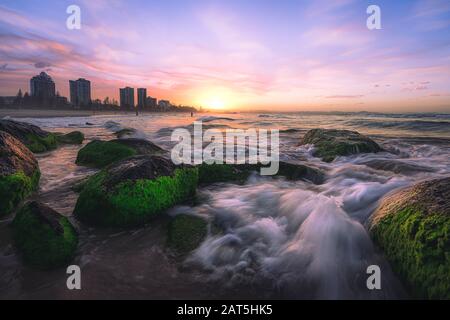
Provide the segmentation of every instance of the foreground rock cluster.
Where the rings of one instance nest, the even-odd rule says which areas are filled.
[[[99,227],[125,228],[139,226],[164,216],[166,210],[176,205],[192,201],[198,187],[214,183],[244,183],[253,172],[260,170],[260,165],[243,164],[203,165],[196,166],[176,165],[167,157],[167,152],[149,141],[138,139],[118,139],[109,141],[92,141],[79,150],[76,162],[80,165],[98,168],[98,172],[76,187],[79,197],[72,215],[84,224]],[[450,299],[450,177],[436,180],[425,181],[385,197],[372,217],[369,230],[376,244],[382,248],[388,260],[414,296],[425,298]],[[0,120],[0,216],[16,212],[12,225],[15,244],[22,254],[25,262],[30,266],[41,269],[55,268],[69,263],[75,254],[78,242],[77,232],[68,219],[44,204],[34,201],[20,205],[38,188],[40,173],[38,163],[32,151],[39,152],[54,148],[53,137],[57,143],[81,143],[84,137],[76,132],[64,135],[47,133],[36,126]],[[302,144],[313,144],[315,148],[314,155],[329,163],[339,156],[382,151],[381,147],[370,139],[352,131],[315,129],[308,132],[303,139]],[[209,223],[205,218],[186,214],[181,214],[171,218],[167,231],[167,245],[176,252],[183,255],[197,248],[209,233]],[[290,180],[304,179],[316,184],[325,182],[325,175],[321,170],[298,163],[280,162],[278,175]],[[417,170],[398,163],[383,164],[381,169],[398,170]]]

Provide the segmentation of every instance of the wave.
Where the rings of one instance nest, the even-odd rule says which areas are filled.
[[[218,120],[233,121],[237,119],[235,119],[226,117],[212,116],[205,116],[197,119],[196,121],[209,122],[215,121]]]
[[[440,132],[450,132],[450,121],[431,121],[423,120],[401,121],[386,121],[363,119],[353,119],[345,122],[346,125],[356,127],[376,128],[383,129],[396,129],[403,130],[422,131],[431,132],[435,131]]]

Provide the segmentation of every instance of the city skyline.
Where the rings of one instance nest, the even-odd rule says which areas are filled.
[[[30,78],[42,71],[50,72],[56,83],[66,83],[73,79],[84,78],[92,80],[92,99],[108,97],[119,100],[119,87],[149,88],[153,95],[180,104],[208,107],[219,110],[234,110],[323,111],[450,112],[450,44],[448,37],[450,30],[450,4],[446,1],[375,1],[381,8],[382,30],[368,30],[366,25],[368,1],[260,1],[256,3],[237,1],[168,1],[162,2],[127,1],[77,1],[82,13],[82,30],[69,30],[65,27],[66,9],[71,1],[49,2],[13,1],[5,0],[0,7],[0,95],[15,95],[20,87],[25,92]],[[69,85],[56,88],[64,96],[70,96]]]

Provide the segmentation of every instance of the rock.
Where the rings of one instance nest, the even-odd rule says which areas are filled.
[[[25,198],[30,194],[37,189],[40,177],[40,173],[38,163],[32,152],[18,140],[8,133],[0,131],[0,216],[11,213],[16,206]]]
[[[415,297],[433,299],[450,299],[450,177],[422,182],[397,192],[386,197],[372,216],[370,224],[370,231],[374,240],[384,251],[393,268],[404,281]]]
[[[27,146],[32,152],[39,153],[56,149],[57,147],[57,139],[55,134],[46,131],[41,129],[37,126],[26,123],[9,120],[0,120],[0,131],[4,131],[10,134]]]
[[[198,168],[176,166],[168,159],[158,156],[138,155],[116,162],[90,178],[84,185],[74,210],[75,216],[85,223],[93,225],[123,227],[133,226],[143,224],[167,209],[194,196],[198,181]]]
[[[4,131],[10,134],[27,146],[33,153],[40,153],[57,149],[58,143],[65,144],[81,144],[84,139],[84,135],[78,131],[71,132],[67,134],[53,133],[43,130],[37,126],[26,123],[9,120],[0,120],[0,131]]]
[[[168,245],[179,253],[188,253],[198,247],[207,235],[207,221],[202,218],[190,215],[185,214],[181,214],[176,216],[171,222],[169,226],[168,233]]]
[[[399,174],[413,174],[421,172],[433,172],[436,170],[429,167],[413,164],[398,160],[393,160],[371,159],[373,160],[363,161],[357,164],[365,165],[376,170],[379,170],[393,172]]]
[[[78,242],[78,237],[76,231],[67,218],[61,215],[51,208],[39,202],[34,201],[26,204],[17,214],[12,223],[14,240],[17,247],[22,254],[24,261],[31,266],[41,269],[48,269],[60,267],[65,265],[71,261],[75,253]]]
[[[123,138],[127,136],[130,136],[136,133],[136,130],[132,128],[124,128],[114,133],[118,139]]]
[[[244,182],[250,175],[254,171],[258,172],[262,166],[261,164],[213,164],[209,165],[205,163],[197,167],[199,168],[199,182],[202,184],[208,184],[220,182]],[[324,175],[320,170],[300,164],[298,164],[281,161],[280,160],[278,173],[274,176],[283,176],[289,180],[296,180],[305,179],[317,184],[323,183],[324,179]]]
[[[364,153],[379,152],[383,150],[378,144],[369,138],[355,131],[328,129],[313,129],[306,133],[302,140],[301,145],[312,144],[315,146],[314,157],[319,157],[326,162],[331,162],[338,156],[345,156],[353,154]]]
[[[149,141],[141,139],[115,139],[117,140],[106,141],[94,140],[89,143],[78,152],[76,163],[80,165],[99,168],[102,168],[114,162],[136,155],[161,155],[165,152],[163,149]]]
[[[74,131],[66,134],[56,134],[57,139],[58,143],[63,144],[82,144],[84,140],[84,135],[82,132],[78,131]]]

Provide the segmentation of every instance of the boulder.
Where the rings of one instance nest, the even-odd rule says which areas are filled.
[[[184,214],[180,214],[173,219],[169,225],[168,234],[168,245],[173,249],[179,253],[188,253],[198,247],[207,235],[207,222],[205,219],[195,216]]]
[[[124,138],[128,136],[131,136],[137,132],[135,129],[131,128],[125,128],[115,132],[116,137],[120,139],[120,138]]]
[[[12,223],[14,240],[17,247],[21,253],[25,262],[29,265],[41,269],[49,269],[64,266],[71,261],[75,253],[78,242],[78,235],[68,219],[46,205],[35,201],[28,203],[20,209]]]
[[[388,171],[399,174],[415,174],[421,172],[433,172],[437,171],[433,168],[405,162],[400,160],[382,159],[373,159],[370,160],[358,162],[358,164],[365,165],[376,170]]]
[[[433,299],[450,299],[450,177],[448,177],[419,183],[394,193],[384,198],[381,204],[371,217],[370,232],[374,240],[384,251],[393,268],[400,276],[415,297]]]
[[[301,145],[309,144],[313,144],[315,148],[313,155],[316,157],[320,157],[324,162],[331,162],[338,156],[345,156],[353,154],[379,152],[383,149],[375,142],[369,138],[355,131],[328,129],[313,129],[306,133],[302,140]]]
[[[252,172],[258,172],[262,166],[261,164],[213,164],[209,165],[205,163],[198,166],[199,170],[199,183],[204,184],[208,184],[222,182],[244,182],[249,177]],[[324,179],[324,174],[318,169],[300,164],[281,161],[280,160],[278,173],[274,176],[282,176],[290,180],[296,180],[305,179],[317,184],[323,183]]]
[[[53,150],[57,148],[59,143],[66,144],[81,144],[84,139],[84,135],[80,132],[76,131],[66,134],[54,133],[43,130],[37,126],[31,124],[9,120],[0,120],[0,130],[10,134],[20,141],[34,153],[40,153]]]
[[[165,151],[158,146],[147,140],[141,139],[114,139],[116,140],[106,141],[96,140],[92,141],[79,150],[76,161],[76,164],[90,167],[101,168],[120,160],[136,155],[162,155]]]
[[[82,144],[84,140],[84,135],[82,132],[78,131],[75,131],[65,134],[56,133],[57,141],[58,143],[63,144]]]
[[[14,209],[21,201],[38,188],[40,173],[38,163],[34,155],[25,145],[8,133],[0,131],[0,216],[11,213]]]
[[[159,156],[137,155],[114,163],[90,178],[84,185],[74,210],[75,216],[83,222],[91,225],[125,227],[143,224],[172,206],[189,199],[195,195],[198,179],[198,168],[183,166],[175,166],[171,160]]]
[[[39,153],[56,149],[57,147],[57,139],[55,134],[46,131],[41,129],[37,126],[26,123],[9,120],[0,120],[0,130],[7,132],[19,140],[29,148],[32,152]]]

